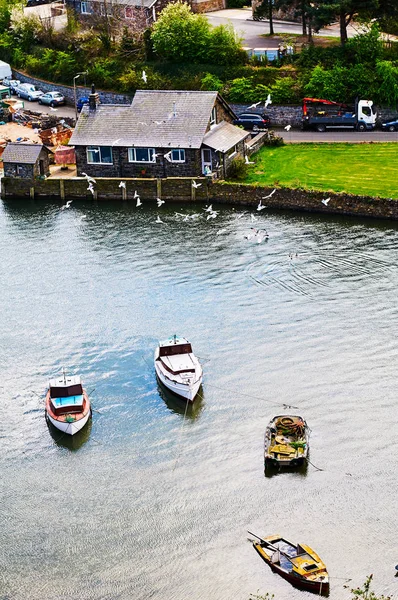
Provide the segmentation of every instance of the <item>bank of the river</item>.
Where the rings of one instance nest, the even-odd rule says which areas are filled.
[[[273,187],[259,184],[251,184],[210,180],[206,178],[195,178],[201,185],[196,190],[192,185],[192,178],[174,178],[158,179],[152,178],[130,179],[122,178],[126,185],[120,189],[121,178],[97,178],[93,195],[88,189],[86,179],[77,177],[63,178],[51,177],[45,180],[36,180],[5,178],[1,180],[1,193],[3,199],[28,199],[41,198],[56,199],[62,202],[66,200],[89,200],[93,201],[120,200],[135,202],[134,197],[136,191],[143,200],[155,201],[159,196],[166,201],[191,202],[217,202],[232,205],[247,206],[256,209],[260,202],[267,207],[309,212],[316,212],[398,220],[398,202],[393,199],[343,193],[337,193],[282,187],[278,184]]]

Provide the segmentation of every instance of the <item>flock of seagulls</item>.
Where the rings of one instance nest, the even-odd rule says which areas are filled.
[[[266,109],[272,102],[271,96],[272,95],[268,94],[267,98],[264,103],[264,109]],[[263,101],[258,101],[260,102],[254,103],[247,108],[250,109],[248,110],[257,108],[262,102]]]

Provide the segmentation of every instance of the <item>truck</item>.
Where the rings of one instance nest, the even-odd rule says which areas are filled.
[[[369,100],[356,100],[354,105],[349,105],[328,100],[313,98],[304,98],[303,102],[302,127],[304,130],[311,129],[321,132],[325,132],[328,128],[348,128],[360,131],[370,131],[375,129],[376,125],[377,113],[373,106],[373,101]]]
[[[11,68],[9,64],[5,62],[0,60],[0,81],[1,81],[6,78],[10,78],[12,77],[12,73]]]

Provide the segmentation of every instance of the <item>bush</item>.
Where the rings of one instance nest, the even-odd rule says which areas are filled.
[[[224,86],[223,82],[216,76],[211,74],[212,73],[207,73],[201,80],[201,90],[208,91],[216,91],[221,92]]]
[[[245,161],[243,157],[237,155],[231,162],[228,172],[228,179],[236,180],[240,181],[246,179],[248,172],[248,166]]]
[[[264,146],[271,147],[279,147],[284,145],[285,143],[283,137],[279,136],[273,131],[269,131],[269,132],[264,142]]]

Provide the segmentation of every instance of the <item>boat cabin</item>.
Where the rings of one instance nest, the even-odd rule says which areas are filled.
[[[178,338],[175,336],[164,342],[160,342],[159,347],[159,357],[171,356],[183,354],[192,354],[192,349],[191,345],[185,338]]]
[[[83,389],[80,377],[76,376],[70,377],[62,377],[58,379],[50,380],[49,389],[52,408],[56,416],[66,414],[75,413],[79,413],[83,411],[84,398]]]

